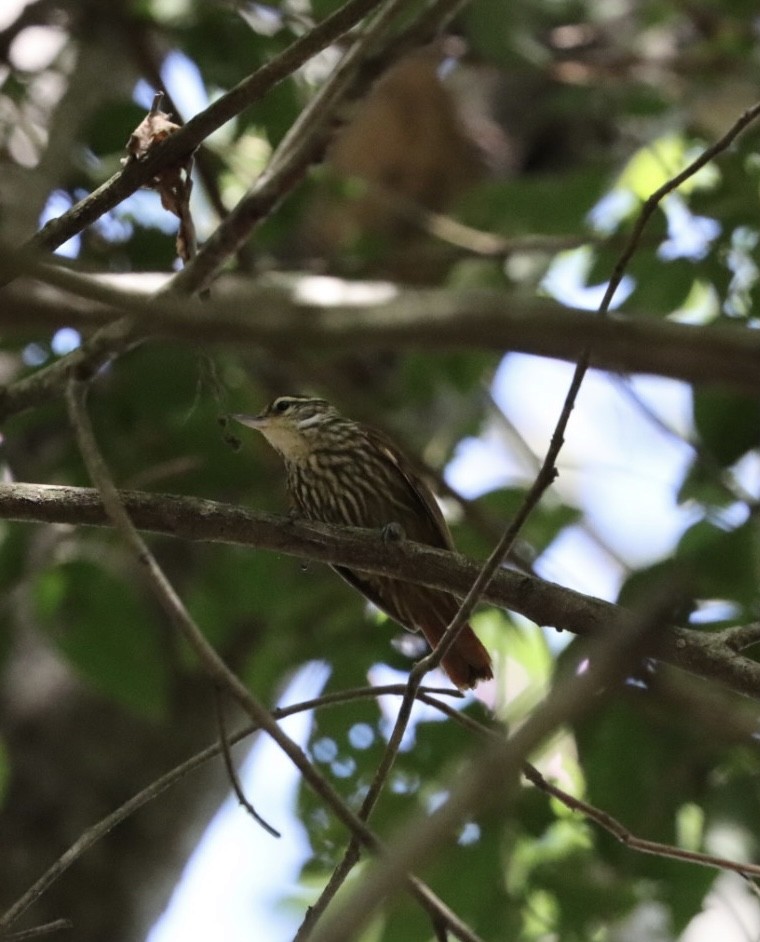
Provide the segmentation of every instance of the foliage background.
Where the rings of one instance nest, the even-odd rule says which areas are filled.
[[[413,54],[348,115],[327,165],[316,164],[233,258],[235,272],[264,283],[276,272],[314,272],[444,289],[456,304],[461,292],[490,288],[516,310],[534,296],[577,304],[567,285],[594,286],[607,280],[644,199],[734,122],[758,94],[757,16],[753,5],[730,0],[685,4],[472,0],[454,20],[447,43]],[[214,736],[212,689],[147,592],[137,565],[111,532],[64,525],[33,526],[6,521],[1,530],[0,846],[3,902],[9,904],[91,824]],[[277,512],[285,508],[278,459],[256,440],[235,451],[217,422],[221,412],[252,411],[282,391],[316,390],[352,415],[386,428],[437,478],[468,436],[487,438],[490,460],[509,460],[509,478],[475,500],[447,494],[459,550],[482,560],[515,510],[536,469],[530,446],[515,431],[508,404],[488,390],[504,354],[476,332],[444,353],[418,345],[309,347],[295,329],[287,345],[211,344],[187,336],[152,340],[115,359],[95,378],[89,406],[101,446],[118,486],[206,498]],[[265,5],[199,0],[122,0],[112,3],[34,0],[10,17],[0,33],[0,233],[6,246],[21,246],[41,224],[92,191],[118,169],[125,142],[145,113],[146,89],[166,82],[177,101],[193,74],[212,101],[337,7],[331,0]],[[632,852],[526,783],[510,813],[476,816],[423,877],[483,939],[638,939],[679,937],[706,902],[717,871]],[[559,484],[533,513],[521,548],[538,570],[571,530],[581,529],[614,564],[624,604],[638,606],[665,580],[687,571],[691,599],[680,619],[702,634],[752,624],[757,615],[758,392],[705,382],[688,389],[693,413],[672,433],[688,441],[686,472],[668,482],[673,502],[685,508],[682,531],[664,557],[605,538],[578,490]],[[539,758],[548,775],[650,839],[751,861],[757,858],[758,754],[753,741],[717,735],[701,717],[666,708],[643,674],[608,705],[553,737]],[[377,664],[406,672],[411,654],[328,570],[272,553],[154,537],[150,545],[208,637],[260,699],[270,704],[303,664],[323,660],[331,668],[324,692],[362,685]],[[628,269],[622,312],[645,325],[666,318],[708,332],[726,326],[749,337],[756,326],[758,176],[757,135],[753,128],[659,209]],[[83,857],[33,908],[29,924],[71,917],[76,939],[140,939],[164,905],[180,866],[227,785],[221,769],[209,767],[135,815]],[[244,193],[335,61],[325,54],[211,135],[197,154],[193,211],[202,241]],[[497,680],[463,710],[484,723],[520,724],[548,688],[559,666],[571,672],[582,651],[506,610],[484,607],[476,622],[496,658]],[[153,192],[139,191],[78,235],[63,251],[81,271],[140,276],[174,269],[173,222]],[[426,717],[414,727],[414,747],[401,752],[371,825],[383,836],[416,812],[428,813],[446,794],[452,771],[470,762],[477,744],[467,730]],[[2,454],[7,481],[89,485],[59,395],[5,418]],[[383,749],[388,722],[375,701],[315,713],[309,744],[311,758],[353,806],[362,797]],[[88,327],[74,309],[61,309],[54,326],[26,319],[17,284],[5,290],[0,376],[7,387],[67,356]],[[297,807],[312,846],[301,877],[308,890],[319,891],[346,846],[345,830],[306,787]],[[366,938],[398,941],[433,937],[428,918],[407,899],[384,907]],[[576,442],[574,460],[594,464],[599,452]],[[38,283],[25,281],[24,300],[43,298]],[[528,381],[523,395],[542,401],[544,389]],[[250,832],[265,855],[268,836]]]

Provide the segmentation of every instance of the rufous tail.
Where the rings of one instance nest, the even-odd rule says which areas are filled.
[[[478,682],[492,678],[493,674],[491,657],[470,626],[466,625],[461,631],[454,645],[442,660],[442,666],[453,683],[460,689],[468,689],[474,687]],[[443,628],[438,624],[420,624],[419,628],[432,648],[436,646],[443,634]]]

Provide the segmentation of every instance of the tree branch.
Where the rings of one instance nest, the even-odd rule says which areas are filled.
[[[196,754],[157,779],[107,816],[85,830],[69,848],[53,864],[0,918],[0,938],[7,938],[2,933],[15,922],[58,880],[75,861],[122,822],[142,807],[155,799],[208,761],[220,755],[222,748],[221,743],[217,742]],[[388,695],[404,695],[406,684],[397,684],[338,691],[305,701],[272,710],[271,717],[277,721],[302,712]],[[247,726],[231,735],[229,740],[230,744],[235,744],[259,730],[256,724]],[[447,691],[424,687],[420,697],[427,697],[431,694],[445,695]],[[441,707],[439,700],[431,699],[432,705]]]
[[[183,539],[248,546],[401,578],[464,596],[480,571],[480,565],[459,555],[404,540],[390,547],[375,531],[336,528],[249,510],[208,500],[122,490],[123,504],[137,528]],[[483,596],[483,601],[521,614],[538,624],[589,637],[610,632],[625,612],[619,606],[525,574],[503,569],[497,572]],[[735,652],[716,634],[672,626],[665,634],[658,656],[666,662],[722,684],[753,699],[760,699],[760,664]],[[31,522],[97,526],[108,526],[106,514],[96,491],[86,488],[17,483],[0,485],[0,519]]]
[[[202,667],[212,680],[235,699],[246,714],[272,739],[298,770],[304,781],[332,812],[353,837],[360,839],[363,845],[375,852],[383,852],[382,844],[353,811],[330,782],[321,773],[299,745],[280,728],[267,709],[230,669],[209,642],[187,609],[133,523],[100,452],[85,405],[86,385],[72,378],[66,388],[66,400],[69,417],[87,470],[96,485],[108,519],[144,569],[148,584],[173,627],[194,653]],[[405,882],[416,900],[439,922],[445,923],[452,933],[463,942],[479,942],[473,931],[420,880],[410,873],[405,875]]]
[[[313,942],[348,942],[358,936],[380,902],[399,888],[407,872],[424,864],[448,841],[468,816],[490,808],[509,806],[515,796],[523,761],[561,725],[574,722],[593,707],[599,707],[604,697],[599,691],[611,691],[630,668],[646,653],[661,623],[667,600],[662,597],[649,613],[629,620],[626,626],[594,644],[589,654],[589,667],[586,672],[561,681],[535,710],[522,726],[507,739],[492,739],[451,783],[445,803],[434,812],[406,824],[388,846],[388,854],[371,864],[340,906],[336,906],[317,927]]]
[[[501,353],[511,350],[573,362],[591,345],[591,365],[612,372],[656,374],[688,382],[719,384],[752,393],[760,393],[760,337],[756,331],[717,326],[695,326],[651,318],[614,315],[604,319],[545,300],[518,298],[491,291],[399,290],[389,286],[378,289],[394,297],[375,304],[341,303],[326,307],[304,299],[321,291],[350,298],[352,286],[333,278],[324,283],[309,276],[295,279],[291,289],[256,283],[227,292],[204,305],[197,301],[165,298],[151,308],[144,292],[127,290],[48,265],[45,271],[80,297],[46,287],[40,288],[25,280],[2,290],[0,323],[10,329],[36,324],[51,330],[64,325],[88,330],[106,324],[82,349],[6,387],[0,395],[0,419],[60,396],[68,370],[83,363],[97,366],[138,342],[132,322],[115,321],[111,306],[135,314],[151,313],[141,329],[188,343],[249,344],[274,349],[290,343],[295,333],[312,349],[344,350],[421,349],[428,350],[483,349]],[[357,294],[364,286],[353,286]]]
[[[26,245],[32,249],[55,249],[148,182],[161,170],[184,158],[212,133],[266,94],[270,89],[293,73],[304,63],[343,35],[380,4],[383,0],[351,0],[347,3],[194,117],[182,128],[153,149],[144,159],[130,163],[70,210],[48,223]]]
[[[270,215],[305,174],[311,164],[321,160],[339,124],[340,110],[366,93],[377,74],[377,60],[382,60],[384,66],[398,57],[405,47],[404,36],[415,32],[416,18],[400,35],[393,35],[394,24],[409,6],[408,0],[387,0],[386,4],[368,22],[364,31],[347,51],[336,68],[299,115],[272,155],[266,168],[246,194],[223,220],[190,262],[174,276],[165,291],[187,296],[206,288],[227,259],[244,244],[255,226]],[[439,0],[433,7],[460,6],[463,0]]]
[[[282,834],[260,815],[245,795],[236,770],[231,753],[229,736],[227,732],[222,692],[219,687],[214,686],[214,696],[220,749],[230,786],[237,799],[238,803],[259,826],[273,837],[280,838]]]
[[[746,877],[760,878],[760,865],[742,862],[649,840],[637,835],[607,812],[579,798],[547,780],[535,766],[526,761],[521,773],[535,788],[556,799],[570,809],[581,814],[633,851],[738,873]],[[754,710],[737,710],[735,705],[729,705],[723,697],[704,697],[704,691],[695,692],[682,683],[676,683],[673,676],[666,677],[664,683],[659,675],[649,694],[653,693],[666,708],[678,707],[678,712],[683,712],[704,722],[704,729],[715,737],[718,742],[725,744],[728,735],[730,741],[747,745],[757,736],[757,718]],[[438,700],[423,693],[418,699],[432,706],[451,720],[481,738],[499,739],[502,733]]]
[[[67,919],[58,919],[51,922],[25,930],[13,933],[1,937],[8,942],[28,942],[59,931],[73,929],[73,923]]]

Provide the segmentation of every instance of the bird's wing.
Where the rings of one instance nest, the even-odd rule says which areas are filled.
[[[415,625],[408,623],[404,616],[394,605],[394,594],[383,590],[382,582],[366,573],[359,572],[340,566],[333,566],[334,571],[340,575],[347,583],[357,590],[376,607],[407,630],[413,632],[418,630]]]
[[[384,434],[373,428],[364,427],[364,431],[372,445],[381,450],[398,471],[399,477],[406,482],[412,505],[417,507],[421,511],[420,524],[420,532],[409,532],[405,535],[410,539],[437,547],[453,550],[454,546],[450,532],[441,510],[428,484],[412,468],[409,461]]]

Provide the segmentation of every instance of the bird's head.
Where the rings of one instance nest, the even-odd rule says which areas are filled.
[[[262,433],[273,447],[288,461],[297,461],[309,455],[314,449],[320,435],[326,425],[340,418],[336,409],[324,399],[299,396],[284,395],[277,398],[266,407],[260,414],[253,416],[239,414],[232,416],[235,420]]]

